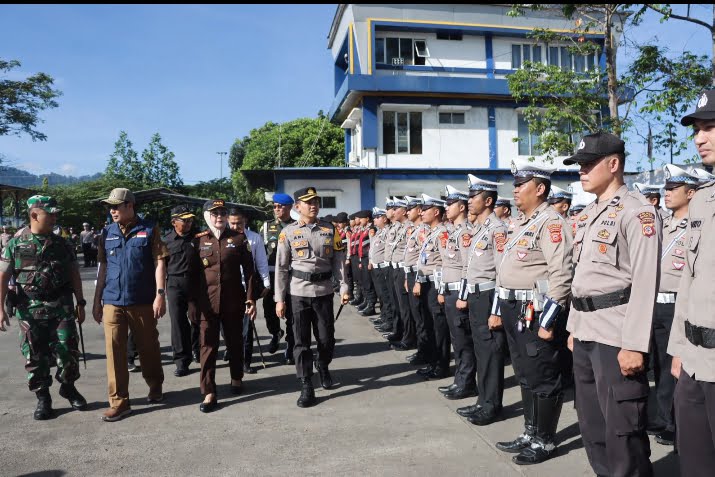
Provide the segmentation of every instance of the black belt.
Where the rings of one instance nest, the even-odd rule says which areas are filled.
[[[167,275],[170,277],[178,277],[182,278],[185,277],[189,277],[191,274],[188,272],[184,272],[186,273],[171,273]]]
[[[689,321],[685,320],[685,335],[689,342],[696,346],[700,346],[707,349],[711,349],[715,348],[715,329],[693,325]]]
[[[598,310],[618,306],[629,302],[631,291],[631,287],[630,286],[625,289],[597,296],[589,297],[572,297],[571,301],[573,308],[579,311],[590,312]]]
[[[315,273],[305,272],[297,270],[291,270],[291,275],[300,279],[312,282],[318,282],[328,280],[332,278],[333,274],[332,272],[327,272]]]

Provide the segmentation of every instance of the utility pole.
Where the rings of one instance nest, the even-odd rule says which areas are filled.
[[[217,153],[220,157],[220,179],[223,179],[223,159],[227,152],[217,152],[216,155]]]

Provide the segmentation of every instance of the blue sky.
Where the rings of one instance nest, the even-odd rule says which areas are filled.
[[[333,97],[332,60],[326,43],[336,5],[229,6],[225,5],[131,6],[25,6],[1,5],[0,58],[21,60],[22,66],[12,77],[42,71],[52,75],[63,94],[59,108],[41,113],[46,122],[39,127],[49,137],[46,142],[33,142],[25,137],[0,136],[0,152],[6,156],[6,163],[35,173],[54,172],[77,175],[102,172],[121,129],[126,131],[140,153],[153,133],[160,132],[164,142],[175,154],[186,184],[216,178],[220,173],[219,151],[228,151],[234,140],[270,120],[279,122],[317,114],[320,109],[327,111]],[[662,25],[650,14],[645,24],[633,34],[637,40],[651,38],[675,51],[686,49],[699,54],[710,54],[710,36],[704,28],[673,20]],[[693,8],[708,17],[708,7],[696,4]],[[631,152],[638,156],[639,147],[632,145]],[[223,174],[229,174],[224,160]],[[620,63],[626,59],[622,50]]]

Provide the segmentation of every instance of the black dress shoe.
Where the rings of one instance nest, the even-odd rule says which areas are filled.
[[[446,399],[453,400],[458,400],[477,396],[477,392],[476,389],[467,389],[458,387],[450,391],[443,394]]]
[[[426,365],[429,364],[427,360],[425,360],[422,356],[418,356],[413,359],[408,361],[411,365],[418,366]]]
[[[475,425],[481,426],[488,425],[500,419],[501,414],[494,411],[488,411],[483,408],[479,408],[473,413],[471,415],[465,416],[469,422]]]
[[[452,384],[446,386],[442,386],[438,387],[438,391],[439,391],[442,393],[450,392],[459,387],[458,386],[456,383],[452,383]]]
[[[256,374],[256,369],[251,367],[250,365],[244,365],[243,370],[244,368],[244,373],[249,374]]]
[[[369,316],[374,316],[376,313],[375,309],[373,304],[373,306],[369,306],[360,310],[358,310],[358,313],[362,316],[368,317]]]
[[[200,355],[199,351],[194,351],[193,354],[193,359],[194,363],[200,363]]]
[[[655,439],[659,444],[673,446],[675,439],[675,432],[673,431],[665,430],[655,435]]]
[[[52,401],[51,396],[48,389],[43,389],[36,392],[38,400],[37,406],[32,418],[36,420],[46,420],[51,418],[53,414],[53,410],[51,405]]]
[[[189,374],[189,370],[185,368],[176,368],[174,371],[174,376],[179,377],[183,377],[188,375]]]
[[[230,353],[228,349],[226,349],[223,356],[223,361],[230,361]]]
[[[287,365],[295,365],[295,360],[293,356],[289,356],[291,357],[285,357],[284,360],[284,364]]]
[[[243,385],[235,385],[231,384],[230,389],[232,394],[235,395],[239,395],[241,394],[243,389]]]
[[[651,425],[647,426],[646,431],[648,435],[656,435],[661,433],[665,431],[666,429],[665,427],[659,426],[649,426]]]
[[[208,402],[209,403],[202,402],[200,405],[200,411],[203,413],[208,413],[214,411],[217,407],[217,400],[215,397],[214,399]]]
[[[382,333],[383,332],[391,332],[393,328],[393,325],[390,323],[386,323],[374,329]]]
[[[401,336],[400,334],[396,333],[390,333],[385,336],[384,337],[389,341],[400,341],[402,337]]]
[[[416,373],[421,376],[427,379],[428,379],[429,374],[433,372],[435,368],[434,367],[433,365],[429,364],[426,367],[418,369]]]
[[[59,389],[59,395],[64,398],[68,400],[72,408],[76,410],[84,410],[87,408],[87,404],[86,400],[78,391],[73,384],[62,384]]]
[[[449,377],[449,373],[447,369],[444,369],[437,366],[435,366],[431,372],[424,378],[428,379],[432,379],[437,380],[443,379]]]
[[[269,344],[268,353],[272,354],[276,352],[279,346],[279,342],[281,337],[285,334],[281,328],[277,333],[273,335],[271,340]]]
[[[481,409],[481,405],[476,404],[472,405],[458,408],[456,411],[459,415],[464,417],[468,417],[474,414],[479,410]]]
[[[419,353],[417,352],[410,355],[408,355],[405,359],[408,361],[412,361],[410,360],[414,359],[419,356]]]
[[[496,447],[501,450],[505,452],[512,453],[520,453],[524,449],[530,447],[533,439],[533,436],[523,433],[515,439],[511,441],[497,442]]]
[[[390,348],[397,351],[405,351],[409,350],[414,348],[412,348],[408,347],[405,343],[401,342],[394,342],[390,343]]]

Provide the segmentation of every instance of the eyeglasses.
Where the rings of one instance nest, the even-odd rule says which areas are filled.
[[[210,214],[211,216],[218,217],[223,217],[227,216],[227,211],[225,210],[219,210],[217,211],[211,211]]]
[[[277,204],[276,202],[273,206],[274,209],[279,208],[289,207],[289,205]]]
[[[125,205],[129,203],[127,202],[126,201],[119,204],[113,204],[109,205],[109,210],[118,210],[123,206],[127,206]]]

